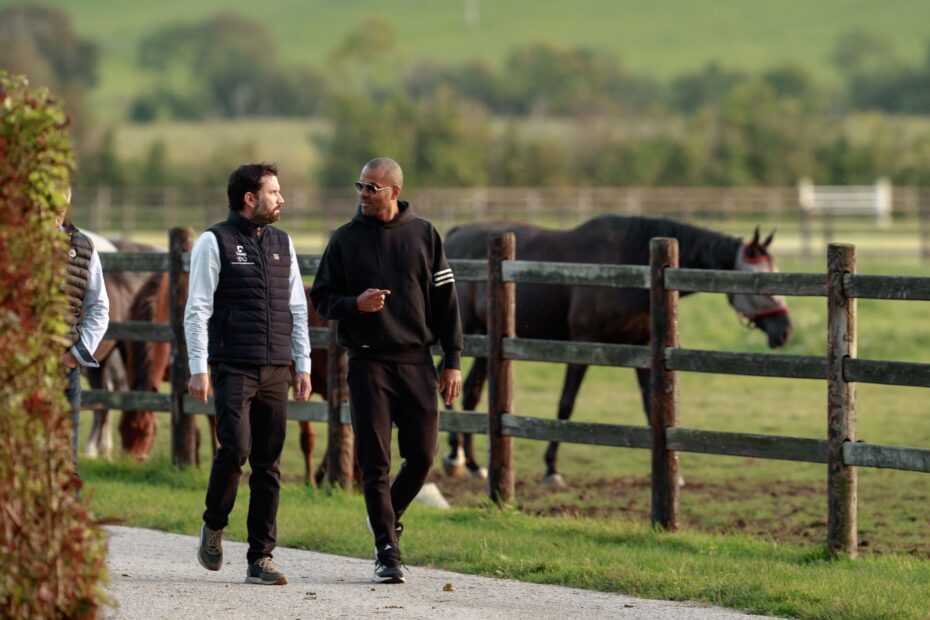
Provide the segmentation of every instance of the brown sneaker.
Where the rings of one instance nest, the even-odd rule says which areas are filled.
[[[287,580],[285,576],[275,565],[271,557],[264,556],[248,566],[246,582],[261,585],[283,585],[287,584]]]
[[[215,571],[219,571],[222,565],[223,555],[222,545],[221,543],[223,530],[211,530],[203,523],[200,536],[200,545],[198,551],[198,559],[201,565],[208,570]]]

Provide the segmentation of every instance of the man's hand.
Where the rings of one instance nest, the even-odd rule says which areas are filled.
[[[309,399],[312,387],[311,386],[311,381],[310,374],[306,372],[297,372],[294,387],[295,399],[298,401],[306,401]]]
[[[189,393],[197,400],[206,404],[210,390],[210,381],[208,373],[198,373],[191,376],[188,387]]]
[[[368,288],[356,298],[356,305],[359,311],[364,312],[377,312],[384,308],[386,297],[391,294],[391,290],[387,290]]]
[[[462,378],[461,371],[457,369],[452,369],[444,368],[440,373],[438,385],[440,393],[443,394],[445,405],[451,405],[456,398],[460,395],[462,384]]]
[[[63,354],[62,361],[63,365],[70,369],[76,368],[78,366],[78,362],[75,356],[69,351]]]

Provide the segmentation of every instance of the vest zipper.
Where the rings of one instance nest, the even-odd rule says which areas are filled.
[[[264,247],[261,237],[256,242],[258,249],[257,253],[261,264],[261,268],[262,276],[264,280],[266,297],[265,302],[266,335],[265,360],[265,365],[270,364],[270,312],[271,304],[269,282],[269,276],[265,264]]]

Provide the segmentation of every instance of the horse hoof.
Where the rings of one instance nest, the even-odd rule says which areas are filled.
[[[442,462],[443,470],[446,475],[450,477],[464,477],[466,469],[464,462],[461,462],[456,459],[450,459],[447,457],[443,457]]]
[[[678,478],[678,480],[677,480],[679,488],[681,488],[685,487],[685,480],[679,473]]]
[[[469,473],[472,478],[487,479],[488,475],[487,468],[478,466],[474,468],[469,468]]]
[[[559,489],[567,488],[567,484],[565,483],[564,479],[561,474],[555,473],[556,474],[551,474],[544,477],[541,482],[543,485],[548,486]]]

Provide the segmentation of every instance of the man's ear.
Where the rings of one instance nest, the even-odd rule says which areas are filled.
[[[396,201],[399,197],[401,189],[400,188],[396,186],[392,186],[391,195],[391,199]]]

